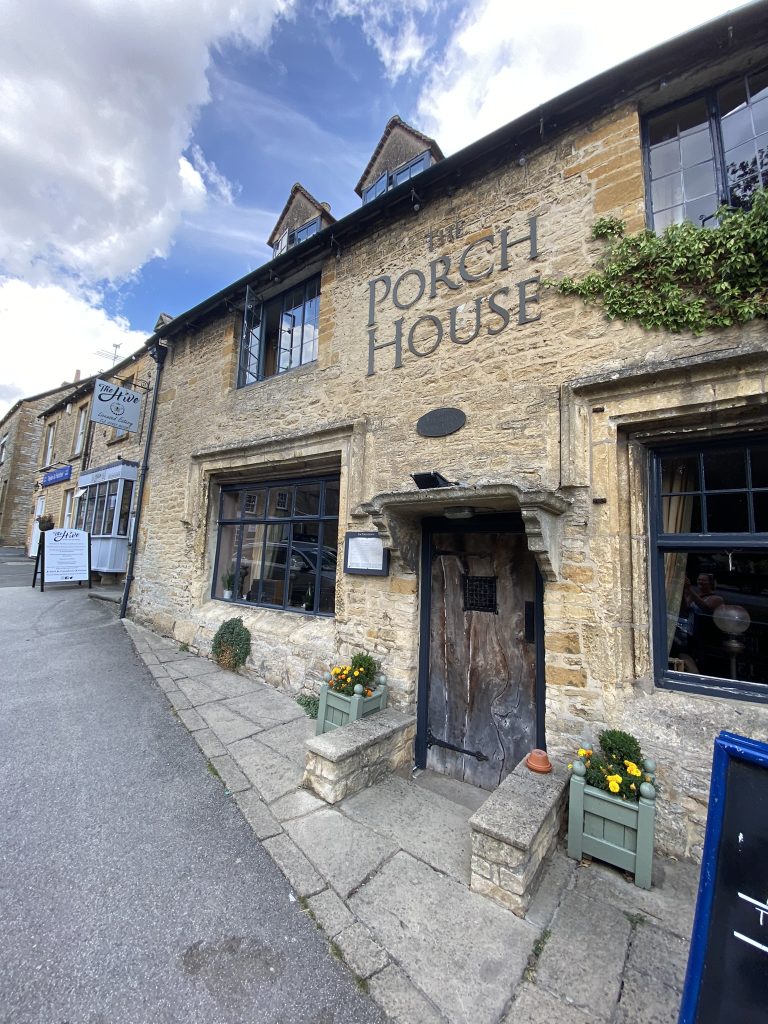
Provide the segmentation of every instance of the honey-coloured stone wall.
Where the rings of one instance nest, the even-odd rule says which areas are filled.
[[[768,736],[768,717],[762,706],[660,691],[652,684],[644,437],[685,435],[696,418],[708,430],[749,403],[764,427],[765,322],[694,338],[606,320],[598,309],[559,295],[545,283],[589,270],[603,250],[589,233],[597,216],[622,216],[634,230],[645,218],[639,113],[624,106],[559,136],[521,158],[513,156],[413,210],[408,203],[322,262],[318,361],[243,389],[235,387],[242,312],[220,311],[169,338],[129,613],[138,620],[205,652],[222,620],[239,614],[253,635],[253,652],[247,670],[292,693],[316,688],[329,664],[361,647],[380,659],[395,707],[413,710],[419,658],[419,515],[434,514],[435,504],[414,512],[412,473],[438,469],[480,511],[511,511],[529,500],[555,510],[523,517],[544,578],[546,726],[549,745],[563,756],[606,724],[634,730],[660,767],[659,847],[678,856],[699,855],[712,740],[719,727],[745,728],[760,739]],[[389,577],[338,576],[334,619],[211,600],[220,482],[337,470],[341,478],[340,551],[346,530],[382,529],[393,552]],[[464,410],[467,424],[451,436],[427,439],[416,432],[416,422],[426,412],[446,405]],[[733,351],[752,355],[748,372],[720,357]],[[302,278],[300,273],[265,290],[264,298]]]

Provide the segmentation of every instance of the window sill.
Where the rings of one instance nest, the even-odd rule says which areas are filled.
[[[227,605],[249,608],[258,611],[267,611],[281,613],[288,613],[292,615],[302,615],[311,619],[318,619],[333,620],[335,617],[335,613],[317,612],[308,611],[302,608],[283,607],[272,605],[259,603],[242,599],[227,599],[213,596],[210,600]]]
[[[300,365],[247,384],[237,385],[232,389],[235,393],[244,391],[248,389],[266,385],[274,381],[283,379],[294,375],[303,370],[308,371],[316,369],[318,365],[318,359],[316,358]]]
[[[707,696],[712,698],[745,701],[761,704],[768,704],[768,684],[761,684],[745,682],[735,682],[719,678],[669,672],[657,679],[656,684],[657,688],[684,693]]]

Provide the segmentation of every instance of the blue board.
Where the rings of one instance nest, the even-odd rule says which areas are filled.
[[[679,1024],[743,1024],[768,1020],[768,744],[722,731],[715,743],[706,833],[694,924]]]

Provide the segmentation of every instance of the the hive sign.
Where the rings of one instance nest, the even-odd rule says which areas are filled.
[[[141,396],[130,389],[97,378],[95,385],[90,417],[91,421],[115,428],[118,432],[138,432],[141,409]]]
[[[527,244],[529,261],[537,258],[537,217],[528,219],[528,233],[515,238],[515,229],[509,227],[471,239],[453,263],[451,256],[442,255],[430,260],[427,269],[408,268],[393,281],[391,275],[381,275],[369,281],[368,357],[368,376],[375,374],[377,353],[390,348],[394,349],[392,367],[397,370],[403,366],[404,347],[415,357],[425,357],[434,353],[445,339],[454,344],[467,346],[482,334],[493,337],[506,330],[516,312],[516,323],[520,326],[539,320],[539,275],[532,276],[473,299],[470,303],[458,303],[441,316],[431,313],[422,314],[407,326],[405,315],[393,321],[394,337],[384,340],[377,337],[377,318],[390,304],[397,310],[409,310],[423,299],[434,300],[444,290],[455,291],[509,269],[510,251],[516,246]]]

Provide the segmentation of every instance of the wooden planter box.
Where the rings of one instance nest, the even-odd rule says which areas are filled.
[[[362,695],[348,696],[329,689],[327,683],[323,683],[320,692],[319,707],[315,734],[320,735],[384,709],[387,705],[387,684],[380,684],[369,698]]]
[[[643,794],[637,802],[627,801],[586,784],[583,774],[578,774],[578,768],[585,769],[581,762],[575,762],[570,782],[568,822],[568,856],[578,860],[587,855],[606,862],[623,870],[633,873],[635,885],[647,889],[651,887],[655,814],[655,788],[648,783],[643,783]]]

